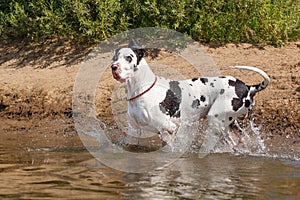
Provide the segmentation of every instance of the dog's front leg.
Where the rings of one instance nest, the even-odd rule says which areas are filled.
[[[141,136],[141,130],[136,124],[134,120],[130,117],[129,116],[128,123],[128,131],[125,138],[125,141],[124,141],[126,145],[139,145],[139,140]]]
[[[178,119],[172,118],[168,120],[166,120],[165,125],[164,123],[162,127],[159,131],[159,136],[163,143],[168,144],[172,149],[176,138],[176,136],[177,132],[180,125],[180,120]]]

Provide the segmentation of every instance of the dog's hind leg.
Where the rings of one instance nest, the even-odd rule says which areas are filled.
[[[230,136],[228,127],[230,123],[234,120],[229,114],[231,111],[229,106],[226,106],[224,99],[220,98],[218,98],[211,107],[209,112],[208,113],[207,117],[208,121],[208,128],[206,132],[203,144],[201,148],[201,150],[203,150],[207,153],[211,152],[217,149],[221,151],[232,151],[232,150],[236,144],[236,142]]]

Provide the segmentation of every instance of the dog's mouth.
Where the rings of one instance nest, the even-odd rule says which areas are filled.
[[[112,74],[115,80],[116,79],[117,81],[124,82],[121,80],[123,80],[119,74],[113,71],[112,70]]]
[[[121,72],[121,70],[119,66],[117,65],[112,65],[112,68],[111,66],[112,70],[111,71],[114,78],[115,79],[120,82],[122,83],[126,81],[126,79],[125,79],[120,76]]]

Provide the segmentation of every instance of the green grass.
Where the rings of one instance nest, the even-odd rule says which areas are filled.
[[[63,0],[2,0],[0,3],[0,36],[1,40],[22,39],[39,42],[47,39],[60,38],[72,41],[90,42],[93,43],[101,41],[117,33],[134,28],[154,26],[173,29],[189,35],[194,39],[201,42],[215,42],[219,43],[240,42],[261,43],[266,44],[281,45],[288,41],[299,40],[300,36],[300,0],[180,0]]]

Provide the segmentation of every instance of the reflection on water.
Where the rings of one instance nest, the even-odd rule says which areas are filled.
[[[139,174],[121,172],[103,165],[96,160],[80,145],[68,142],[74,140],[75,135],[71,138],[59,136],[55,139],[46,137],[40,134],[6,133],[0,135],[0,199],[278,199],[300,199],[299,189],[300,185],[300,162],[263,157],[257,157],[242,155],[238,156],[230,154],[212,154],[202,159],[198,158],[197,154],[185,154],[173,164],[165,168],[155,170],[149,173]]]

